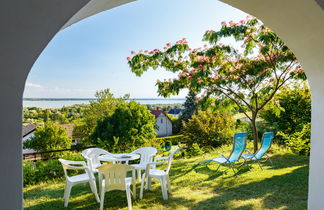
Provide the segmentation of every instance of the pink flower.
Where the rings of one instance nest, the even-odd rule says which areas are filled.
[[[145,50],[144,53],[148,53],[148,50]]]
[[[172,46],[171,45],[171,43],[169,42],[165,45],[168,47]]]
[[[135,51],[133,50],[132,49],[131,54],[135,54]]]
[[[129,62],[131,59],[131,57],[129,56],[126,58]]]
[[[246,20],[242,20],[238,23],[243,24],[247,23],[246,22]]]
[[[149,52],[150,56],[151,55],[155,53],[152,51]]]
[[[226,21],[222,21],[221,24],[222,26],[226,26]]]

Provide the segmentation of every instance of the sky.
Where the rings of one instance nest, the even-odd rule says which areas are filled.
[[[117,96],[128,94],[133,98],[159,98],[155,84],[157,79],[173,78],[175,74],[167,72],[162,69],[147,71],[141,77],[137,77],[131,72],[125,57],[130,56],[130,50],[150,50],[163,47],[168,42],[173,43],[183,38],[187,38],[192,48],[199,47],[204,44],[201,40],[205,31],[209,29],[218,30],[222,21],[238,21],[245,18],[247,14],[230,6],[215,0],[138,0],[98,14],[83,20],[59,32],[51,41],[34,64],[26,82],[24,97],[41,98],[93,98],[96,91],[108,88]],[[184,98],[188,91],[183,91],[178,95],[171,98]]]

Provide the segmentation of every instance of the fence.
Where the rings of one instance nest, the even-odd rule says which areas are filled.
[[[42,160],[53,159],[57,159],[54,157],[49,157],[48,155],[44,155],[46,154],[57,153],[67,151],[80,151],[88,148],[92,148],[95,146],[91,146],[89,147],[79,148],[75,148],[59,150],[46,151],[40,152],[36,152],[24,153],[23,156],[23,160],[28,160],[35,161]]]

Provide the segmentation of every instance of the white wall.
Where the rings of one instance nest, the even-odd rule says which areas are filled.
[[[164,136],[168,136],[172,135],[172,122],[162,113],[156,118],[156,122],[155,125],[159,128],[155,130],[157,132],[157,136],[161,137]]]
[[[0,197],[1,209],[22,209],[22,179],[21,128],[22,98],[26,78],[33,64],[47,44],[60,29],[90,15],[113,7],[129,1],[97,0],[2,0],[0,4],[0,83],[0,98],[5,99],[0,101],[0,114],[2,118],[0,129],[0,162],[2,169],[0,183]],[[322,201],[324,193],[324,143],[322,131],[324,127],[324,71],[322,61],[324,57],[324,26],[324,11],[312,0],[221,0],[260,18],[267,25],[276,31],[294,52],[297,56],[307,73],[312,93],[312,120],[311,159],[309,183],[309,196],[308,205],[309,209],[323,209]]]

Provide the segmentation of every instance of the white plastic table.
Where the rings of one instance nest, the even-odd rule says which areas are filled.
[[[135,160],[140,158],[140,155],[138,154],[121,153],[117,154],[112,154],[102,155],[97,158],[101,161],[107,162],[107,161],[115,163],[119,163],[124,161],[127,162],[131,160]]]

